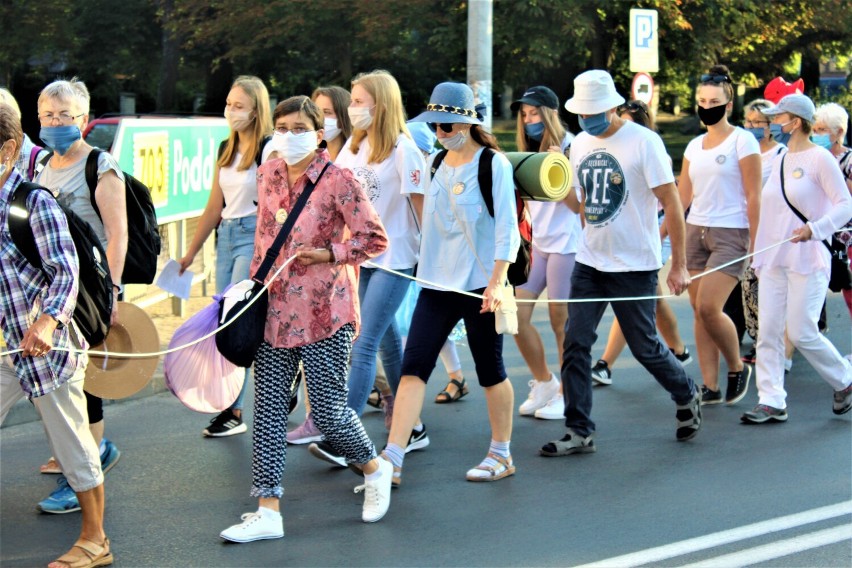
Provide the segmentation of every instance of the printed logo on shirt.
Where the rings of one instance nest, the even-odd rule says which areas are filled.
[[[624,174],[619,163],[611,154],[604,152],[594,152],[585,157],[580,163],[578,169],[580,184],[583,188],[585,199],[585,216],[588,223],[594,226],[604,226],[616,218],[626,200],[627,194]]]
[[[420,186],[421,173],[419,169],[415,169],[417,170],[410,171],[409,174],[411,184],[415,186]]]
[[[353,174],[358,181],[369,198],[371,203],[375,203],[380,195],[379,179],[378,176],[372,168],[360,166],[357,166],[352,169]]]

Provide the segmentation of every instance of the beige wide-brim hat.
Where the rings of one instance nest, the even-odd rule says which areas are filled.
[[[589,70],[577,76],[574,80],[574,96],[564,104],[565,109],[574,114],[583,115],[595,115],[617,107],[625,102],[624,98],[616,92],[613,80],[609,73],[603,70]]]
[[[119,399],[128,397],[142,390],[151,379],[159,363],[159,356],[143,358],[130,358],[90,355],[84,383],[84,390],[93,395],[106,399]],[[89,350],[119,353],[152,353],[160,350],[160,342],[158,332],[151,318],[145,311],[134,304],[126,302],[118,302],[118,323],[111,327],[105,342],[97,346],[91,346]]]

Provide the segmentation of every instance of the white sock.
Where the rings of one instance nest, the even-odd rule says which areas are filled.
[[[364,478],[365,476],[365,481],[369,483],[374,482],[381,478],[382,474],[381,475],[381,470],[379,467],[374,473],[368,474],[365,473]]]
[[[106,448],[106,442],[105,438],[100,439],[99,448],[99,453],[103,454],[105,452]]]
[[[423,431],[424,427],[424,425],[422,422],[414,427],[414,431],[419,433]]]

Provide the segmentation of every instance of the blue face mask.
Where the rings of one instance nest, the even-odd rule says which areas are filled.
[[[765,137],[765,128],[747,128],[745,129],[754,136],[758,142],[762,141]]]
[[[47,146],[60,155],[64,155],[74,143],[82,138],[81,131],[77,125],[67,125],[46,127],[42,127],[38,136]]]
[[[545,126],[543,122],[536,122],[538,123],[526,124],[524,125],[524,129],[527,136],[532,139],[537,141],[541,141],[545,130]]]
[[[780,144],[787,145],[792,134],[792,132],[788,133],[783,132],[783,127],[790,123],[782,125],[783,124],[771,123],[770,126],[770,132],[772,137]]]
[[[597,114],[591,115],[586,118],[579,116],[579,124],[584,131],[594,136],[597,136],[605,132],[611,124],[607,117],[605,112]]]
[[[832,142],[829,134],[812,134],[810,137],[811,142],[826,149],[830,149]]]

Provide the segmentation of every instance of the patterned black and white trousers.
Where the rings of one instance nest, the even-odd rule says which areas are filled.
[[[282,480],[286,461],[286,434],[292,385],[301,361],[304,367],[306,384],[314,422],[332,448],[350,463],[362,464],[376,458],[376,450],[355,411],[347,406],[347,387],[348,367],[354,334],[354,324],[348,323],[330,337],[312,344],[296,348],[273,348],[267,341],[262,344],[255,358],[255,386],[252,475],[251,496],[281,498],[283,494]]]

